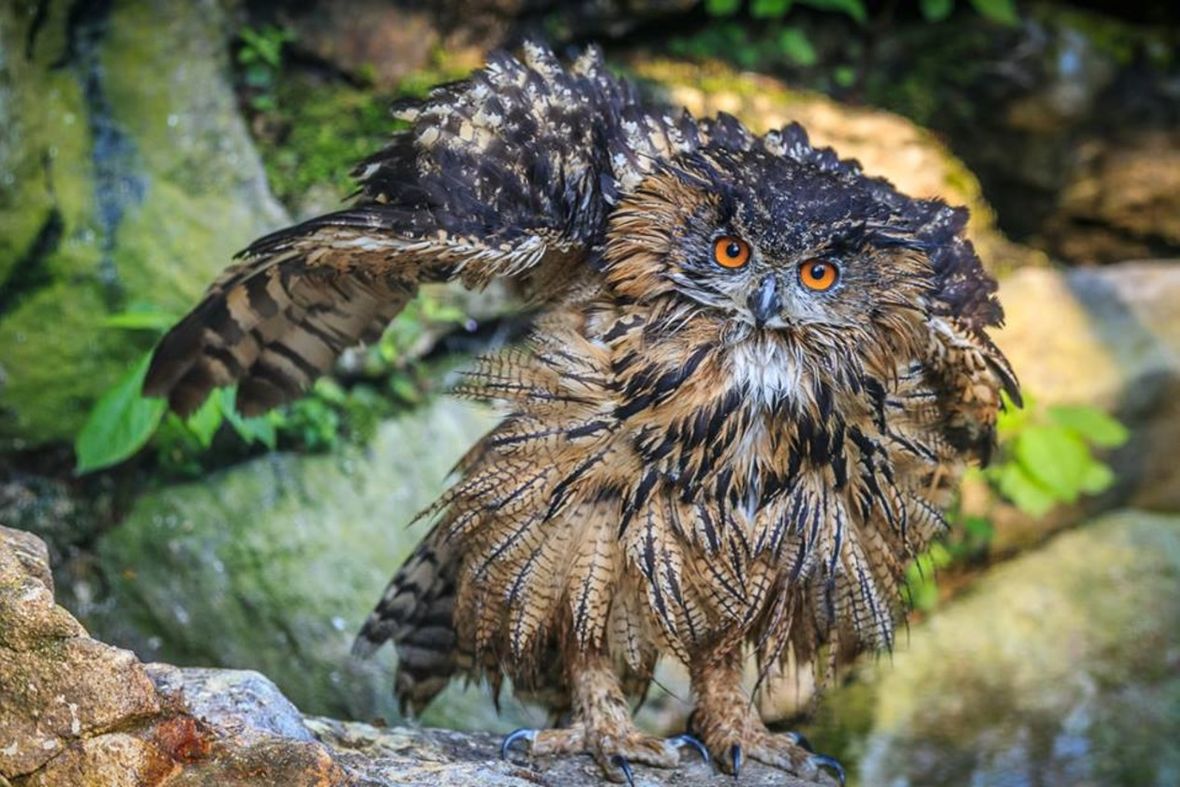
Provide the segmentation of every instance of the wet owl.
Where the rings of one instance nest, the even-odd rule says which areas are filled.
[[[528,340],[478,361],[456,393],[501,403],[503,419],[467,453],[427,516],[434,526],[392,580],[356,639],[361,654],[391,640],[399,655],[394,689],[404,708],[419,711],[455,676],[510,680],[515,692],[551,708],[561,727],[518,731],[505,744],[540,754],[591,753],[609,779],[631,781],[634,762],[670,768],[689,745],[732,774],[751,758],[806,777],[837,763],[811,751],[801,735],[768,731],[742,684],[743,661],[752,654],[763,677],[789,659],[837,667],[862,650],[891,647],[906,563],[945,527],[941,513],[965,465],[988,460],[1002,391],[1018,400],[1016,377],[986,333],[1003,318],[995,287],[963,233],[966,210],[906,196],[828,149],[816,149],[798,124],[757,137],[727,114],[705,120],[645,101],[590,48],[567,66],[540,45],[525,45],[520,59],[501,53],[468,78],[394,107],[406,127],[354,171],[360,190],[350,206],[256,240],[159,344],[144,387],[182,414],[192,412],[215,387],[237,383],[237,407],[249,415],[294,399],[347,347],[377,338],[423,283],[457,279],[475,289],[500,276],[515,279],[539,310]],[[645,693],[661,655],[681,660],[691,676],[694,708],[686,735],[667,740],[644,734],[632,722],[632,703]]]

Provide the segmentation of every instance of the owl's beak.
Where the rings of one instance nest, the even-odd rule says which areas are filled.
[[[757,326],[760,327],[780,313],[783,304],[779,292],[779,282],[776,276],[771,275],[763,279],[756,290],[751,293],[747,301],[748,306]]]

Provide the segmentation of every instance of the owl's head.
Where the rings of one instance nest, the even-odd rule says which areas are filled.
[[[885,181],[864,176],[855,162],[840,161],[830,149],[812,149],[801,127],[793,125],[743,147],[710,145],[657,166],[619,205],[612,216],[604,257],[608,284],[620,294],[640,299],[670,296],[755,330],[776,331],[819,325],[841,328],[862,326],[885,309],[926,313],[958,268],[980,266],[969,244],[960,237],[967,215],[938,201],[906,198]]]

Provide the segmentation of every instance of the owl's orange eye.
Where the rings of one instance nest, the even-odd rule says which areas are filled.
[[[819,292],[829,290],[837,281],[839,277],[839,270],[837,265],[829,260],[819,259],[812,259],[801,264],[799,268],[799,280],[806,288]]]
[[[744,241],[734,236],[722,236],[715,240],[713,247],[713,254],[715,262],[725,268],[736,269],[744,267],[749,260],[751,251],[749,245]]]

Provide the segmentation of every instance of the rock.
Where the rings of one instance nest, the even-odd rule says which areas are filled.
[[[1113,263],[1132,258],[1176,256],[1180,251],[1176,217],[1180,215],[1175,159],[1176,129],[1180,119],[1180,62],[1174,55],[1178,40],[1173,24],[1134,24],[1123,8],[1110,7],[1121,19],[1062,3],[1020,8],[1021,24],[1000,28],[982,17],[958,17],[938,25],[924,21],[898,25],[874,42],[871,62],[865,69],[864,97],[868,102],[897,111],[940,133],[978,177],[1009,236],[1071,263]]]
[[[833,147],[841,157],[857,159],[868,174],[887,178],[902,191],[915,197],[939,197],[954,205],[966,205],[972,213],[967,232],[990,271],[1001,272],[1024,266],[1046,264],[1044,255],[1009,241],[996,227],[995,216],[972,172],[929,132],[898,115],[884,111],[841,104],[819,94],[793,89],[772,78],[750,73],[739,73],[714,61],[699,65],[665,60],[634,59],[630,65],[641,78],[655,82],[657,96],[674,105],[682,105],[697,116],[710,116],[722,111],[737,116],[759,134],[794,121],[804,126],[814,144]]]
[[[247,240],[286,222],[285,211],[269,196],[262,168],[237,109],[229,78],[222,9],[214,0],[180,4],[155,0],[76,4],[62,1],[4,6],[0,11],[0,124],[5,130],[0,147],[0,364],[0,443],[20,447],[73,437],[94,400],[125,372],[129,362],[150,345],[151,337],[104,326],[109,314],[147,305],[178,313],[189,306]]]
[[[859,760],[859,783],[892,785],[1039,784],[1047,787],[1090,784],[1176,784],[1180,772],[1180,614],[1180,516],[1124,510],[1058,536],[1041,549],[994,568],[968,592],[915,625],[891,657],[865,666],[846,687],[833,692],[821,706],[821,727],[831,739],[843,736],[845,764]]]
[[[1043,230],[1047,243],[1065,258],[1086,263],[1108,263],[1132,257],[1145,257],[1180,249],[1180,132],[1155,130],[1121,135],[1116,141],[1092,139],[1077,147],[1074,166],[1060,194],[1056,212],[1049,217]]]
[[[408,75],[432,66],[432,52],[444,42],[435,17],[424,8],[407,7],[374,0],[355,0],[351,2],[324,2],[305,5],[299,13],[289,16],[286,21],[299,47],[351,74],[363,75],[371,79],[376,86],[387,89],[395,86]]]
[[[78,582],[68,603],[97,636],[135,650],[144,660],[256,669],[266,674],[302,708],[310,712],[359,719],[399,717],[391,693],[391,650],[363,663],[349,657],[350,642],[397,567],[426,530],[426,523],[406,526],[441,491],[443,478],[463,452],[494,422],[489,409],[447,398],[381,425],[370,445],[321,456],[267,455],[197,481],[165,487],[140,497],[123,522],[100,540],[97,550],[101,575]],[[483,692],[462,693],[457,686],[427,716],[433,723],[502,730],[525,721],[514,703],[506,703],[507,718],[497,720]],[[109,587],[109,594],[96,600],[94,587]]]
[[[1010,360],[1024,388],[1039,405],[1082,404],[1097,407],[1118,417],[1131,431],[1130,441],[1105,458],[1116,473],[1116,483],[1109,491],[1078,506],[1063,507],[1039,522],[1003,506],[996,514],[997,533],[991,549],[1003,553],[1038,541],[1046,532],[1073,524],[1099,511],[1122,505],[1159,510],[1180,510],[1180,466],[1175,459],[1175,447],[1180,441],[1180,264],[1162,261],[1063,271],[1032,269],[1018,271],[1002,281],[999,295],[1006,311],[1006,325],[994,338]]]
[[[29,534],[0,526],[0,698],[0,777],[11,779],[37,771],[78,742],[158,714],[162,709],[150,679],[132,653],[91,640],[75,619],[54,603],[53,584],[48,572],[48,553],[43,543]]]
[[[295,787],[440,783],[462,787],[553,785],[580,787],[602,783],[596,766],[586,756],[518,763],[499,758],[499,736],[417,728],[385,728],[304,715],[266,678],[257,672],[174,667],[166,664],[141,664],[132,654],[91,639],[62,608],[54,606],[46,546],[28,533],[0,527],[0,689],[5,700],[0,709],[0,784],[16,787],[99,784],[113,787],[151,785],[182,787],[221,784]],[[709,785],[717,779],[710,766],[691,758],[680,768],[670,772],[635,767],[638,784]],[[743,784],[797,787],[805,783],[753,762],[743,770]]]

